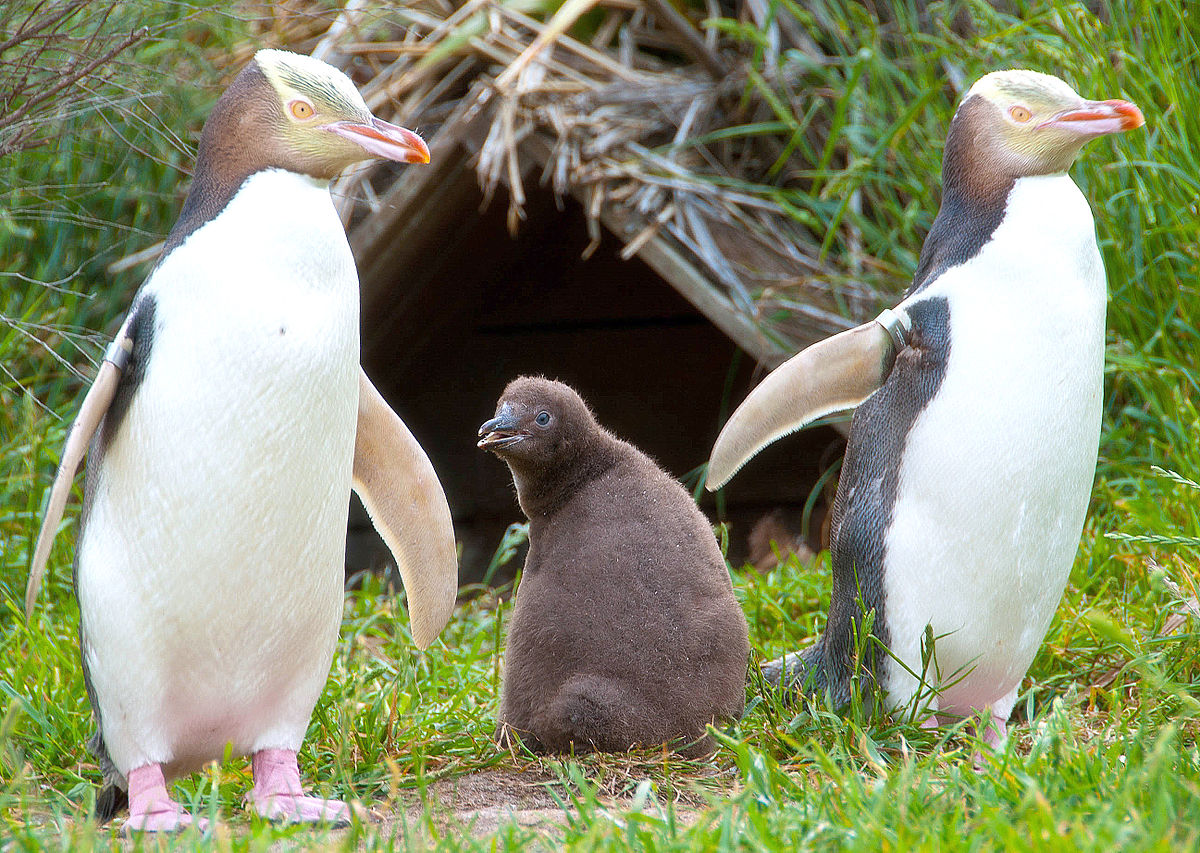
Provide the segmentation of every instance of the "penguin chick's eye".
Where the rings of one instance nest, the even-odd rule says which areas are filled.
[[[551,418],[550,413],[543,411],[536,416],[535,421],[536,424],[543,427],[549,425]]]
[[[1009,114],[1016,122],[1025,123],[1031,119],[1032,115],[1031,111],[1025,106],[1015,105],[1009,108]]]
[[[304,120],[314,116],[315,110],[311,104],[303,100],[293,100],[289,106],[291,114],[297,119]]]

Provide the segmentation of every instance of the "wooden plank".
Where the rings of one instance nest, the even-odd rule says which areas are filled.
[[[783,362],[790,354],[768,339],[754,323],[734,306],[721,289],[691,263],[670,238],[659,233],[647,240],[635,254],[640,258],[699,310],[702,314],[740,347],[761,363],[772,368]],[[602,208],[600,216],[601,222],[621,240],[627,241],[645,226],[644,221],[640,224],[613,208]]]

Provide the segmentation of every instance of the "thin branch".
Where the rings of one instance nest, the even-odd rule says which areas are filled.
[[[64,77],[56,84],[48,89],[32,97],[14,112],[0,118],[0,130],[17,123],[36,106],[55,96],[112,59],[132,45],[145,38],[149,33],[148,27],[142,27],[132,33],[104,54]],[[16,149],[8,146],[0,145],[0,157]]]

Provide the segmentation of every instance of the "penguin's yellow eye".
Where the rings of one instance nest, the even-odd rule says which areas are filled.
[[[1028,122],[1031,118],[1032,114],[1030,110],[1020,105],[1014,105],[1009,110],[1010,116],[1016,121],[1020,123]]]
[[[295,118],[303,120],[312,117],[315,111],[311,104],[302,100],[295,100],[290,103],[290,109],[291,113]]]

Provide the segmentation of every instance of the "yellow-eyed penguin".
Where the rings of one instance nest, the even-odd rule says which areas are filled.
[[[1121,100],[1085,101],[1058,77],[1016,69],[987,74],[968,91],[951,122],[944,152],[942,206],[922,250],[914,280],[900,304],[874,321],[809,347],[770,374],[735,411],[713,447],[707,487],[717,488],[763,446],[827,413],[857,406],[832,516],[833,589],[827,628],[813,647],[766,665],[767,676],[810,691],[827,689],[839,705],[849,697],[855,635],[866,610],[874,609],[873,633],[891,655],[869,646],[864,666],[890,707],[904,705],[918,690],[926,625],[933,627],[935,658],[924,678],[937,692],[930,709],[947,717],[979,715],[992,721],[982,735],[991,745],[1001,743],[1018,690],[1058,604],[1079,541],[1094,474],[1100,432],[1106,284],[1090,208],[1067,172],[1084,143],[1098,136],[1139,127],[1144,119],[1136,106]]]
[[[303,795],[295,756],[329,671],[342,613],[346,524],[351,487],[358,491],[398,562],[407,589],[413,638],[422,649],[434,639],[452,612],[458,575],[449,507],[426,455],[359,368],[359,289],[354,260],[329,193],[329,181],[351,163],[375,157],[410,163],[428,163],[428,149],[418,135],[374,117],[347,76],[319,60],[278,50],[260,50],[220,98],[204,126],[191,189],[158,264],[140,289],[70,432],[33,563],[26,607],[32,607],[47,554],[82,452],[91,441],[74,577],[81,614],[80,638],[86,683],[99,729],[90,744],[105,773],[97,814],[107,820],[128,798],[130,830],[173,830],[194,820],[167,792],[166,782],[226,753],[252,756],[254,786],[247,799],[257,812],[272,819],[345,822],[346,805]]]

